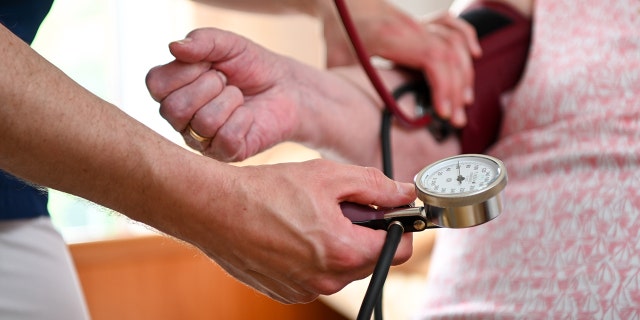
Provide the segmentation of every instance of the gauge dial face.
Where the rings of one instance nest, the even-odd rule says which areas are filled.
[[[491,160],[485,158],[471,157],[466,156],[453,159],[443,162],[426,171],[420,178],[420,184],[425,191],[441,194],[460,194],[479,191],[485,189],[498,177],[500,169],[496,163]]]
[[[477,202],[481,202],[500,192],[506,183],[506,171],[501,161],[490,156],[471,154],[451,157],[439,161],[421,170],[415,178],[415,182],[419,197],[425,202],[433,205],[444,206],[472,205]]]

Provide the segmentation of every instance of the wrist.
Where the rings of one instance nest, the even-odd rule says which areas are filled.
[[[368,159],[371,155],[376,153],[377,141],[382,105],[381,101],[369,87],[368,79],[357,67],[331,68],[331,72],[319,74],[313,77],[314,83],[305,87],[309,92],[302,93],[299,97],[319,97],[312,100],[301,101],[299,116],[299,130],[295,130],[294,141],[321,152],[323,157],[362,164],[358,159]]]
[[[231,212],[238,194],[232,194],[230,187],[237,171],[236,167],[186,150],[178,146],[169,146],[158,153],[151,152],[141,165],[146,166],[146,176],[138,176],[141,185],[140,198],[127,202],[136,206],[123,213],[131,218],[149,225],[164,233],[191,243],[196,243],[202,239],[196,238],[201,234],[196,229],[201,228],[209,228],[209,232],[216,233],[217,220],[226,219],[222,215],[226,212]]]

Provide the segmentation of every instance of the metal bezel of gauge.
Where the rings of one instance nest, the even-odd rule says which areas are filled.
[[[429,220],[437,226],[458,228],[474,226],[491,220],[500,214],[502,210],[501,194],[507,183],[507,174],[506,169],[502,161],[490,156],[478,154],[463,154],[440,160],[424,168],[415,176],[414,181],[419,199],[429,206]],[[438,190],[434,190],[434,186],[438,186]]]

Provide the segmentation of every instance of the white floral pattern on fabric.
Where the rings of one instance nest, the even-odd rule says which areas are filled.
[[[500,141],[489,152],[504,161],[509,172],[509,182],[504,194],[505,211],[496,220],[479,227],[461,230],[440,230],[424,295],[426,300],[420,318],[528,318],[532,319],[583,318],[640,319],[640,0],[536,0],[533,42],[529,61],[521,83],[507,99]]]

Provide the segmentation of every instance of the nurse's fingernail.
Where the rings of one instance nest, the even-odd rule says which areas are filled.
[[[458,127],[462,127],[466,125],[467,121],[467,119],[465,109],[461,109],[463,108],[456,110],[456,112],[453,117],[452,121],[455,126]]]
[[[440,117],[445,118],[443,119],[448,119],[451,117],[452,111],[452,105],[450,101],[448,100],[444,100],[441,104]]]
[[[467,87],[464,91],[464,99],[465,103],[470,104],[474,101],[474,92],[473,88],[469,87]]]
[[[415,188],[416,187],[412,184],[408,183],[403,183],[395,181],[396,186],[399,193],[404,195],[405,194],[410,194],[414,192]]]

